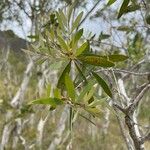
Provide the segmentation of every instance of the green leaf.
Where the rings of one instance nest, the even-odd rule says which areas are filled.
[[[109,6],[116,2],[116,0],[109,0],[107,4],[107,6]]]
[[[101,34],[99,36],[99,41],[104,40],[109,38],[111,36],[108,34],[104,34],[102,31]]]
[[[54,41],[55,35],[54,31],[54,29],[55,31],[54,26],[52,26],[49,32],[50,37],[52,41]]]
[[[38,104],[51,105],[52,107],[56,107],[58,105],[62,105],[64,103],[61,99],[48,97],[49,98],[43,98],[32,101],[30,104]]]
[[[93,99],[94,100],[93,96],[96,89],[95,85],[94,87],[93,85],[91,88],[85,96],[84,98],[84,102],[89,102],[91,99],[92,97]]]
[[[86,107],[85,110],[95,117],[96,117],[100,118],[102,115],[102,110],[101,112],[98,108],[94,107]]]
[[[62,10],[59,9],[59,12],[60,16],[63,21],[62,22],[64,26],[67,26],[67,19],[65,15]]]
[[[83,29],[81,29],[75,33],[75,36],[74,34],[70,43],[70,45],[72,48],[72,50],[76,50],[76,49],[78,45],[77,46],[78,42],[83,34]]]
[[[74,8],[74,4],[72,4],[68,9],[67,14],[68,20],[68,24],[70,22],[72,13]]]
[[[28,35],[30,36],[26,36],[31,39],[38,40],[39,39],[39,35]]]
[[[146,18],[147,25],[148,23],[150,26],[150,16],[149,14]]]
[[[65,31],[65,29],[64,25],[62,21],[62,18],[61,18],[59,13],[57,11],[56,14],[57,18],[60,28],[63,30],[61,31]]]
[[[71,32],[72,30],[73,32],[75,28],[77,28],[81,20],[83,15],[83,10],[77,17],[74,22],[72,26]]]
[[[87,106],[94,107],[101,105],[102,106],[104,102],[107,103],[107,101],[105,101],[109,98],[107,97],[103,97],[105,98],[96,99],[95,97],[95,100]],[[109,104],[108,103],[108,105],[109,105]]]
[[[83,62],[89,64],[97,66],[106,67],[112,67],[116,65],[112,62],[104,58],[103,58],[98,55],[81,55],[83,56],[79,56],[78,59]]]
[[[107,95],[112,98],[112,94],[110,89],[106,82],[97,74],[93,72],[92,73],[93,75],[99,84],[100,86],[101,84],[101,86]]]
[[[75,99],[75,90],[74,85],[68,73],[67,75],[66,73],[65,78],[65,84],[68,95],[74,102]]]
[[[77,43],[80,39],[83,34],[83,28],[81,29],[77,32],[76,32],[74,40],[75,43]]]
[[[85,77],[77,63],[75,62],[76,67],[79,73],[82,77],[85,82],[86,84],[87,82],[87,81],[86,77]]]
[[[141,8],[140,5],[129,5],[126,9],[125,13],[127,13],[135,11],[140,9]]]
[[[74,55],[78,56],[82,54],[87,48],[88,46],[88,42],[83,43],[76,51],[76,54]]]
[[[130,1],[131,0],[124,0],[119,11],[118,18],[118,19],[125,13],[126,13],[127,8]]]
[[[52,85],[48,84],[46,89],[47,91],[47,97],[49,97],[51,93],[51,86]]]
[[[133,27],[127,26],[119,26],[117,29],[117,30],[125,32],[129,32],[134,30]]]
[[[65,77],[67,73],[69,74],[71,66],[71,62],[69,62],[63,71],[59,78],[57,85],[58,88],[63,89],[65,84]]]
[[[64,51],[69,51],[69,49],[63,38],[60,36],[58,36],[58,40],[61,47]]]
[[[77,99],[78,102],[81,101],[85,100],[84,99],[85,94],[90,91],[90,90],[94,84],[95,82],[94,81],[90,81],[83,89]]]
[[[56,88],[55,87],[53,94],[54,92],[54,97],[60,99],[61,99],[61,93],[60,89]]]
[[[114,62],[117,62],[124,61],[128,59],[128,56],[123,55],[119,54],[113,54],[115,55],[101,56],[106,59],[107,57],[110,61]]]

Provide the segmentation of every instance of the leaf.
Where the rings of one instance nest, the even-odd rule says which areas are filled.
[[[112,98],[112,94],[110,89],[106,82],[97,74],[93,72],[92,73],[93,75],[99,84],[103,89],[108,96]]]
[[[117,29],[117,30],[125,32],[133,31],[134,29],[132,27],[128,26],[119,26]]]
[[[62,18],[61,18],[59,13],[57,11],[56,14],[57,18],[60,28],[63,30],[61,31],[65,31],[65,29],[64,25],[62,21]]]
[[[82,77],[85,82],[86,84],[87,82],[87,81],[86,77],[85,77],[77,63],[75,62],[76,67],[79,73],[80,73]]]
[[[68,20],[68,24],[70,22],[72,13],[74,8],[74,4],[72,4],[68,9],[67,14]]]
[[[94,107],[101,105],[102,106],[105,101],[106,104],[107,102],[106,103],[107,98],[108,97],[103,97],[105,98],[97,99],[95,97],[95,100],[87,106]]]
[[[131,0],[124,0],[119,11],[118,18],[117,16],[118,20],[124,13],[126,13],[127,8],[130,1]]]
[[[72,30],[73,32],[75,28],[77,28],[81,20],[83,15],[83,10],[77,17],[74,22],[72,26],[71,32]]]
[[[107,4],[107,6],[109,6],[116,2],[116,0],[109,0]]]
[[[58,40],[61,47],[64,51],[69,51],[69,49],[67,45],[62,37],[58,36]]]
[[[63,26],[67,26],[67,19],[65,15],[61,9],[59,9],[59,12],[60,16],[63,21],[61,22],[65,25]]]
[[[95,82],[91,81],[83,88],[83,89],[77,99],[78,102],[81,101],[85,100],[84,99],[85,94],[88,92],[89,92],[90,88],[91,89]]]
[[[30,104],[38,104],[51,105],[52,107],[56,107],[58,105],[62,105],[64,103],[61,99],[48,97],[49,98],[43,98],[32,101]]]
[[[75,43],[79,41],[79,40],[83,34],[83,28],[79,30],[75,35],[74,41]]]
[[[26,36],[31,39],[38,40],[39,39],[39,35],[28,35],[30,36]]]
[[[68,73],[69,74],[71,66],[71,62],[69,62],[63,71],[59,78],[57,85],[58,88],[63,89],[64,88],[65,80],[65,75]]]
[[[146,18],[147,25],[148,23],[150,26],[150,16],[149,14]]]
[[[72,39],[70,43],[71,48],[72,46],[72,50],[76,50],[78,42],[83,34],[83,28],[81,29],[75,33],[75,34],[72,38]]]
[[[101,56],[106,59],[107,57],[110,61],[114,62],[117,62],[124,61],[128,59],[128,56],[123,55],[119,54],[113,54],[115,55]]]
[[[81,55],[83,56],[79,56],[78,59],[83,62],[89,64],[97,66],[106,67],[112,67],[116,65],[112,62],[107,60],[108,59],[103,58],[98,55]]]
[[[75,55],[78,56],[82,54],[87,48],[88,46],[88,42],[86,42],[82,44],[76,51]]]
[[[46,89],[47,91],[47,97],[49,97],[51,93],[51,86],[52,85],[48,84]]]
[[[61,99],[61,94],[60,89],[56,88],[55,87],[53,94],[54,92],[54,97],[60,99]]]
[[[141,8],[140,5],[129,5],[126,9],[125,13],[127,13],[135,11],[140,9]]]
[[[101,112],[98,108],[94,107],[86,107],[85,110],[89,112],[89,113],[95,117],[96,117],[100,118],[102,114],[102,110]]]
[[[104,40],[109,38],[111,36],[108,34],[104,34],[102,31],[101,34],[99,36],[99,41]]]
[[[75,90],[74,85],[68,73],[67,75],[66,73],[65,78],[65,84],[68,95],[72,100],[75,100]]]
[[[96,89],[96,87],[94,86],[91,87],[91,89],[88,91],[88,93],[85,95],[85,97],[84,97],[84,102],[89,102],[91,99],[94,100],[93,95]],[[93,99],[92,98],[93,98]]]

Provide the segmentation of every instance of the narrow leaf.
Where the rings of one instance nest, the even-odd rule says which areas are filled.
[[[111,61],[113,62],[117,62],[124,61],[128,59],[128,56],[123,55],[119,54],[113,54],[115,55],[102,56],[102,58],[107,58]]]
[[[67,19],[65,15],[62,10],[59,10],[59,12],[60,16],[63,21],[62,22],[64,26],[67,26]]]
[[[56,14],[57,18],[60,28],[61,26],[62,31],[65,31],[65,29],[64,25],[62,21],[62,18],[61,18],[59,13],[57,11]]]
[[[98,55],[81,55],[83,56],[79,56],[78,59],[83,62],[89,64],[97,66],[106,67],[112,67],[116,65],[112,62],[104,58],[103,58]]]
[[[80,68],[76,62],[75,63],[76,67],[79,73],[82,77],[85,82],[86,84],[87,82],[87,80]]]
[[[68,73],[67,75],[66,73],[65,78],[65,84],[68,95],[74,102],[75,99],[75,90],[74,85]]]
[[[140,9],[141,8],[140,5],[129,5],[126,10],[125,13],[133,12]]]
[[[107,4],[107,6],[109,6],[116,2],[116,0],[109,0]]]
[[[95,117],[96,117],[100,118],[102,115],[102,110],[101,112],[98,108],[94,107],[86,107],[85,110]]]
[[[83,28],[79,30],[75,35],[74,41],[75,43],[78,42],[83,34]]]
[[[133,27],[127,26],[119,26],[117,29],[117,30],[125,32],[129,32],[134,30]]]
[[[71,62],[69,62],[61,74],[58,81],[57,86],[58,88],[63,89],[64,87],[65,79],[65,75],[68,73],[69,74],[71,66]]]
[[[148,23],[150,26],[150,16],[149,14],[146,18],[147,25]]]
[[[47,88],[47,97],[49,97],[51,93],[51,86],[52,85],[48,84],[46,90]]]
[[[72,30],[70,31],[74,31],[75,28],[77,28],[82,18],[83,14],[83,12],[81,12],[77,17],[74,22],[72,26]]]
[[[69,49],[63,38],[60,36],[58,36],[58,40],[61,47],[64,51],[69,51]]]
[[[88,83],[83,89],[77,99],[77,101],[83,101],[84,99],[85,94],[91,90],[89,89],[91,89],[95,82],[92,81]]]
[[[54,92],[54,97],[60,99],[61,99],[61,93],[60,89],[56,88],[55,87],[53,94]]]
[[[131,0],[124,0],[119,11],[118,18],[118,19],[125,13],[126,13],[127,8],[130,1]]]
[[[31,104],[38,104],[51,105],[52,107],[56,107],[58,105],[62,105],[63,103],[64,102],[60,99],[56,98],[52,98],[48,97],[50,98],[44,98],[35,100],[30,103]]]
[[[88,42],[83,43],[76,51],[76,54],[74,55],[78,56],[83,53],[86,49],[88,45]]]
[[[93,75],[97,81],[103,89],[108,96],[112,97],[112,94],[110,89],[106,82],[97,74],[93,72],[92,73]]]

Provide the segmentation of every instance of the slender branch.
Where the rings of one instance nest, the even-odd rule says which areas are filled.
[[[88,12],[85,16],[80,23],[78,27],[82,25],[80,24],[84,24],[83,23],[88,17],[97,6],[102,0],[100,0],[91,8],[90,12],[89,10]]]
[[[148,84],[148,85],[144,87],[134,100],[132,104],[129,106],[129,110],[131,110],[133,112],[136,108],[142,98],[147,90],[150,88],[150,84]]]
[[[140,76],[150,75],[150,72],[145,72],[143,73],[130,71],[126,70],[118,69],[100,69],[95,72],[99,73],[97,72],[108,71],[112,71],[113,70],[115,72],[121,72],[131,74],[133,75]]]
[[[145,141],[149,141],[150,139],[150,133],[149,131],[147,135],[146,133],[146,136],[142,139]]]

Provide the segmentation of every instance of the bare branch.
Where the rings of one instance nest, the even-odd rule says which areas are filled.
[[[100,0],[91,8],[90,12],[89,10],[88,12],[80,23],[79,25],[80,27],[82,23],[83,25],[83,23],[88,17],[97,6],[101,1],[102,0]]]
[[[149,141],[150,139],[150,133],[149,131],[147,135],[146,133],[146,136],[142,139],[145,141]]]

